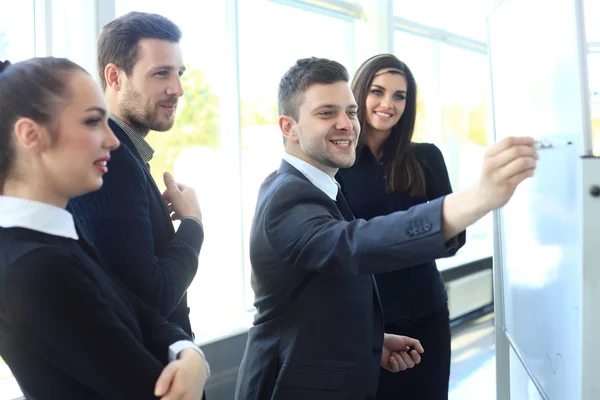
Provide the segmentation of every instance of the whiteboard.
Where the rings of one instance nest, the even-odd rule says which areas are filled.
[[[504,0],[498,2],[488,18],[489,49],[491,70],[493,115],[496,140],[513,135],[529,135],[552,147],[541,150],[535,177],[527,181],[518,189],[513,198],[497,215],[496,224],[498,263],[500,269],[504,330],[511,347],[543,399],[556,400],[582,399],[584,362],[583,329],[588,314],[584,314],[583,209],[582,155],[591,152],[591,133],[584,30],[578,22],[582,16],[581,2],[573,0]],[[518,372],[511,367],[511,375]]]

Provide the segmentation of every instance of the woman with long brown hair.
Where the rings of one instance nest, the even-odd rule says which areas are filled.
[[[434,144],[412,142],[416,116],[417,86],[411,71],[406,65],[391,54],[380,54],[365,61],[358,70],[352,82],[352,90],[359,107],[358,115],[362,131],[358,141],[356,162],[351,168],[341,169],[337,176],[350,207],[356,218],[368,219],[408,209],[413,206],[452,193],[451,185],[442,153]],[[450,368],[450,332],[446,290],[442,278],[434,260],[413,267],[376,275],[384,315],[385,331],[418,338],[427,350],[420,365],[401,374],[392,374],[382,369],[380,374],[377,399],[408,399],[431,400],[447,399]],[[458,247],[465,243],[465,231],[457,237],[452,245]]]

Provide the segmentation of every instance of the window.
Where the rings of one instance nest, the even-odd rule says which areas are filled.
[[[451,174],[451,178],[457,188],[464,188],[474,183],[478,177],[483,154],[488,144],[488,134],[486,123],[488,108],[488,70],[487,57],[473,52],[442,44],[440,48],[440,71],[441,75],[440,88],[442,115],[443,145],[452,159],[446,160]]]
[[[226,41],[225,2],[217,1],[192,3],[186,0],[157,1],[139,0],[116,0],[116,17],[133,10],[161,14],[179,25],[183,33],[181,47],[187,70],[181,79],[185,94],[180,100],[174,127],[168,132],[151,132],[147,138],[155,152],[151,165],[151,172],[160,189],[164,190],[163,171],[172,171],[177,181],[195,187],[201,207],[206,235],[200,256],[198,271],[195,279],[188,291],[188,301],[191,310],[190,319],[198,339],[203,341],[203,335],[212,336],[208,328],[219,327],[219,321],[243,311],[241,267],[242,263],[240,234],[241,224],[239,213],[233,212],[240,207],[239,191],[239,172],[234,170],[231,161],[238,157],[237,149],[229,144],[239,133],[224,128],[226,122],[232,118],[230,110],[222,110],[221,105],[229,90],[228,83],[230,76],[226,76],[226,50],[232,46]]]
[[[432,142],[442,150],[449,173],[454,191],[465,189],[477,183],[481,169],[483,153],[488,146],[490,134],[488,108],[489,66],[485,55],[446,44],[438,40],[419,36],[402,31],[395,31],[394,36],[394,50],[397,57],[406,63],[413,73],[418,85],[418,105],[416,127],[413,141]],[[467,243],[459,253],[476,257],[491,255],[493,250],[492,218],[490,214],[467,230]],[[456,261],[451,259],[439,261],[439,266],[453,265]]]
[[[248,250],[249,234],[259,187],[268,174],[276,170],[279,166],[283,151],[282,136],[278,126],[277,91],[279,81],[283,74],[300,58],[313,56],[324,57],[335,60],[345,65],[352,75],[352,24],[346,21],[265,0],[245,0],[239,2],[239,45],[241,106],[242,180],[244,249],[244,270],[246,285],[246,306],[251,309],[254,297],[249,285],[251,269]],[[328,35],[324,34],[322,29],[312,29],[308,27],[327,27]]]
[[[590,44],[590,51],[594,50],[588,56],[588,71],[590,91],[592,126],[593,151],[596,156],[600,156],[600,62],[600,51],[599,47],[600,41],[600,26],[595,18],[600,12],[600,2],[593,0],[584,0],[585,18],[585,25],[587,40]]]
[[[0,0],[0,9],[9,11],[0,13],[0,60],[9,59],[12,63],[35,57],[35,40],[34,17],[34,0],[17,2],[6,0]]]
[[[467,189],[477,183],[481,172],[484,152],[490,143],[489,89],[489,66],[487,56],[441,43],[440,48],[440,89],[442,120],[442,147],[454,190]],[[467,230],[467,243],[464,250],[481,252],[482,247],[489,256],[493,253],[492,216],[490,214]]]
[[[600,43],[600,25],[598,22],[597,16],[600,15],[600,2],[596,0],[584,0],[584,13],[586,34],[588,42]]]
[[[590,87],[591,108],[592,122],[592,127],[593,147],[595,155],[600,155],[600,53],[591,53],[588,57],[588,68]]]
[[[9,10],[0,14],[0,60],[8,60],[13,63],[34,57],[35,53],[34,5],[34,0],[17,2],[6,0],[0,0],[0,10]],[[15,399],[22,395],[20,389],[9,368],[0,357],[0,399]]]
[[[437,44],[433,40],[397,30],[394,34],[394,52],[397,57],[406,64],[413,74],[417,83],[417,116],[415,124],[415,130],[412,141],[419,142],[439,142],[441,138],[440,119],[438,100],[438,75],[436,66],[439,60]]]
[[[473,39],[485,42],[487,37],[486,17],[491,3],[490,1],[474,0],[455,0],[451,1],[443,0],[394,0],[394,15],[420,24],[450,32]]]

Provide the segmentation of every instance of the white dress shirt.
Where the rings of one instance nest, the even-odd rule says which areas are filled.
[[[64,209],[40,202],[19,198],[0,195],[0,227],[7,228],[15,228],[13,227],[25,228],[47,234],[75,240],[79,239],[76,230],[74,221],[72,215]],[[182,350],[190,348],[196,351],[204,358],[207,371],[207,376],[210,376],[210,368],[201,349],[191,341],[184,340],[175,342],[169,346],[169,361],[174,361]]]
[[[299,171],[312,183],[334,201],[336,201],[338,190],[340,186],[336,180],[323,171],[310,164],[305,161],[298,158],[287,153],[284,152],[283,159]]]

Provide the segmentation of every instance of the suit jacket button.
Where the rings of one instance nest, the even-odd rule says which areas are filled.
[[[382,349],[378,347],[373,347],[372,350],[373,354],[376,355],[377,355],[381,354]]]

